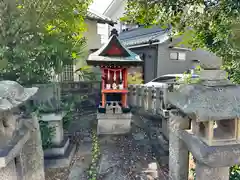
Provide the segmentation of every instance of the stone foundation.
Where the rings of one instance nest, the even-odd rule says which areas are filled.
[[[208,166],[197,162],[196,165],[196,179],[199,180],[205,180],[207,179],[212,180],[210,179],[219,180],[229,180],[229,167],[224,167],[212,168]]]
[[[45,179],[44,166],[44,162],[42,145],[41,134],[39,128],[38,120],[36,116],[33,116],[32,120],[31,118],[30,120],[34,129],[35,130],[30,131],[30,137],[32,137],[28,140],[23,148],[19,158],[20,160],[20,166],[24,167],[23,168],[23,174],[24,180],[32,179],[37,180],[43,180]]]
[[[70,144],[64,152],[64,154],[60,155],[59,154],[55,155],[51,154],[53,155],[47,156],[49,155],[44,155],[44,160],[45,168],[62,168],[69,167],[76,150],[76,145],[72,144]],[[58,148],[61,149],[61,147]]]
[[[99,134],[124,134],[129,132],[131,127],[131,122],[132,114],[130,113],[122,114],[124,113],[118,114],[108,113],[104,114],[102,113],[98,113],[97,116],[98,121],[97,132]]]
[[[46,114],[42,115],[42,119],[40,120],[47,121],[50,127],[56,128],[55,129],[54,137],[52,139],[52,144],[51,148],[45,149],[44,152],[44,160],[45,168],[61,168],[68,167],[70,164],[73,156],[76,150],[76,145],[70,144],[70,142],[68,136],[64,136],[62,120],[65,114],[63,113],[57,113],[59,114],[52,113],[48,113],[50,114]]]

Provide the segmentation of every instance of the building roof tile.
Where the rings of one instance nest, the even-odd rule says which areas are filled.
[[[158,27],[148,28],[140,27],[135,29],[134,29],[120,33],[119,38],[125,46],[130,47],[128,46],[133,46],[157,42],[160,43],[164,42],[169,39],[169,34],[168,36],[169,30],[170,29],[162,29]]]
[[[110,18],[95,11],[91,9],[89,9],[87,13],[87,19],[97,21],[99,23],[106,23],[112,26],[117,23]]]

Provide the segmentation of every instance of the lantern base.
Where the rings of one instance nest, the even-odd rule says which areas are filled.
[[[118,114],[108,113],[104,114],[102,113],[98,113],[97,116],[98,121],[97,130],[97,134],[124,134],[129,133],[129,132],[131,128],[131,120],[132,114],[130,113],[124,113]]]

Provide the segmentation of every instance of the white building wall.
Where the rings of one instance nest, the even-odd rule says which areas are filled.
[[[98,33],[101,37],[101,44],[103,45],[107,42],[108,38],[108,25],[106,24],[98,24]]]
[[[101,41],[101,37],[98,31],[98,25],[96,21],[94,21],[86,20],[85,23],[86,21],[87,30],[84,34],[84,37],[86,37],[87,44],[86,51],[88,51],[92,49],[99,49],[102,45]],[[85,64],[80,60],[81,63],[78,62],[77,65],[73,64],[64,66],[63,72],[58,76],[57,75],[58,81],[78,81],[83,79],[79,79],[79,75],[75,73],[76,68],[78,68],[84,66]],[[87,55],[86,56],[87,58]]]
[[[87,30],[84,34],[85,38],[86,36],[87,42],[87,49],[97,49],[101,47],[101,37],[98,33],[98,29],[97,24],[95,21],[92,21],[86,20]]]
[[[118,23],[114,25],[114,27],[110,27],[109,29],[109,33],[110,32],[112,28],[114,28],[118,30],[118,32],[121,32],[122,30],[122,23],[120,23],[120,18],[123,17],[124,14],[127,1],[125,0],[121,1],[121,2],[113,13],[114,14],[112,14],[109,16],[107,17],[109,17]]]
[[[104,29],[104,33],[101,34],[103,40],[104,38],[104,40],[108,39],[109,36],[111,31],[113,28],[118,29],[116,30],[120,33],[121,32],[123,27],[121,23],[120,22],[120,18],[123,17],[124,14],[127,1],[128,0],[116,0],[115,5],[110,9],[106,12],[103,14],[106,16],[117,22],[118,23],[114,25],[114,27],[107,25],[106,26],[105,31]]]

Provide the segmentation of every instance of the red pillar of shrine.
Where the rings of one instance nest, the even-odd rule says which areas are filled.
[[[126,67],[118,66],[101,66],[102,77],[102,103],[101,107],[104,108],[105,108],[106,104],[106,98],[107,94],[111,93],[112,94],[116,93],[117,94],[121,94],[121,101],[122,107],[127,108],[128,108],[127,101],[127,97],[128,89],[127,91],[128,86],[127,81],[127,69]]]

